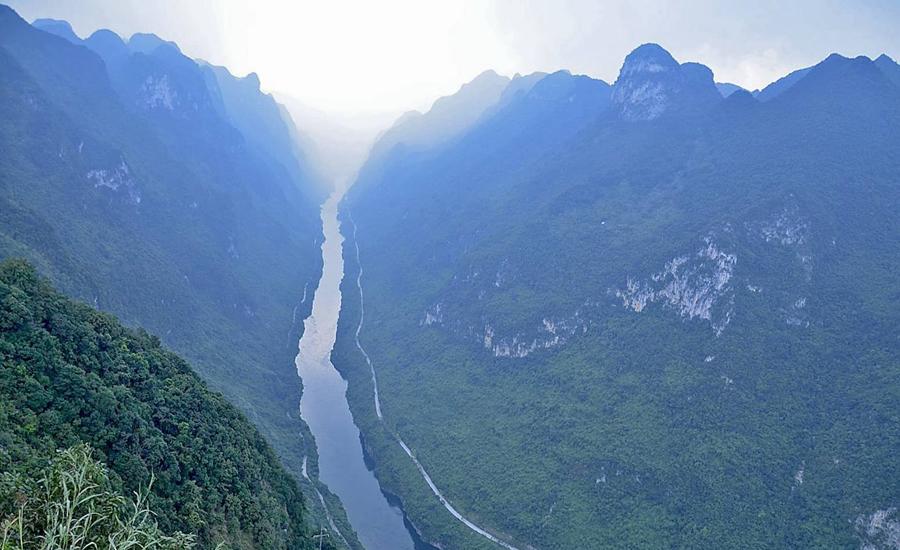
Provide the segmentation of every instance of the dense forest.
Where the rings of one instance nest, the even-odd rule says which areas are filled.
[[[177,45],[150,34],[137,34],[126,40],[106,29],[81,39],[65,21],[39,20],[30,25],[9,8],[0,5],[0,233],[0,258],[26,258],[63,293],[115,315],[127,326],[143,327],[187,359],[211,388],[221,392],[259,428],[296,479],[312,495],[316,461],[314,444],[298,413],[301,389],[293,362],[304,318],[308,315],[321,266],[318,208],[325,189],[290,118],[271,96],[262,91],[256,74],[238,78],[226,69],[195,61],[182,53]],[[338,502],[320,485],[348,539],[354,538]],[[326,522],[318,497],[308,502],[314,523]],[[304,456],[310,465],[311,483],[301,474]]]
[[[545,76],[487,108],[476,122],[439,142],[393,144],[365,166],[344,207],[345,223],[357,225],[356,240],[344,243],[351,276],[361,268],[366,320],[359,336],[377,371],[384,421],[373,411],[371,377],[354,339],[361,315],[354,280],[347,281],[334,362],[350,381],[351,403],[385,486],[405,499],[406,509],[429,538],[450,547],[476,547],[482,542],[445,511],[390,434],[399,432],[447,498],[470,519],[506,536],[519,547],[562,548],[849,548],[889,539],[897,522],[900,373],[898,286],[900,175],[900,67],[890,59],[832,57],[757,95],[742,90],[721,98],[709,69],[694,63],[678,63],[661,47],[646,44],[628,56],[614,85],[562,72]]]
[[[109,469],[109,485],[124,496],[149,490],[145,500],[163,532],[194,534],[201,548],[211,548],[223,541],[233,548],[311,548],[302,493],[256,428],[220,395],[210,391],[183,359],[161,347],[158,337],[125,328],[112,316],[66,298],[55,290],[24,261],[7,261],[0,264],[0,469],[6,475],[39,478],[58,449],[88,445]],[[7,520],[15,512],[16,494],[6,494],[0,509]]]

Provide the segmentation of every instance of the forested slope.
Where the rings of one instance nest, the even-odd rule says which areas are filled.
[[[588,79],[580,94],[576,77],[557,72],[490,113],[457,138],[420,152],[397,147],[365,167],[344,208],[357,227],[365,302],[365,325],[359,337],[375,365],[386,424],[401,434],[447,497],[468,516],[524,545],[546,548],[650,547],[673,548],[850,547],[885,544],[896,528],[900,388],[896,273],[900,266],[900,154],[900,95],[893,61],[833,56],[786,82],[764,102],[741,90],[721,99],[709,68],[676,61],[658,45],[644,45],[628,56],[613,87]],[[354,346],[359,307],[348,301],[335,354],[336,364],[349,376],[354,407],[388,487],[411,501],[406,507],[432,540],[464,541],[390,438],[378,435],[366,366]]]
[[[292,123],[282,118],[276,101],[259,90],[258,79],[237,79],[223,69],[213,70],[183,55],[175,44],[141,33],[126,41],[106,29],[81,40],[65,22],[38,21],[32,27],[11,10],[0,5],[0,253],[0,257],[25,257],[63,292],[116,315],[128,326],[141,326],[186,357],[208,383],[240,408],[259,428],[300,483],[304,455],[314,463],[314,450],[298,413],[300,386],[293,363],[303,318],[308,314],[321,267],[318,206],[325,189],[292,137]]]
[[[23,261],[5,261],[0,266],[0,475],[37,476],[59,449],[86,444],[95,450],[97,457],[109,467],[112,486],[125,496],[151,488],[148,502],[162,531],[195,534],[201,548],[212,548],[221,541],[231,548],[312,548],[301,492],[256,428],[220,395],[210,391],[183,359],[161,347],[158,337],[125,328],[112,316],[71,300],[58,293]],[[1,494],[0,511],[6,521],[18,506],[15,492]]]

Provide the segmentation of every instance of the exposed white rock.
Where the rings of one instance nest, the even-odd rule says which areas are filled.
[[[489,349],[493,349],[493,342],[494,332],[493,328],[489,325],[485,325],[484,330],[484,334],[483,341],[484,347]]]
[[[138,204],[141,202],[141,196],[130,173],[130,168],[124,160],[121,160],[119,165],[110,169],[93,169],[87,172],[84,176],[97,188],[105,188],[115,191],[123,190],[127,191],[129,198],[133,203]]]
[[[622,118],[626,120],[653,120],[662,115],[671,104],[672,97],[679,92],[683,84],[678,63],[664,50],[658,46],[649,44],[640,47],[627,56],[612,90],[611,101]]]
[[[805,244],[807,239],[808,226],[806,222],[797,218],[796,211],[786,210],[778,218],[763,223],[760,227],[760,231],[767,242],[777,242],[785,246]]]
[[[649,303],[659,302],[676,311],[681,317],[689,319],[697,318],[709,321],[718,336],[732,320],[734,305],[734,296],[731,281],[737,259],[736,255],[722,251],[710,236],[704,240],[705,245],[694,254],[677,256],[667,262],[662,270],[641,281],[628,277],[625,288],[613,291],[625,307],[641,313]]]
[[[636,312],[641,312],[646,307],[647,303],[656,299],[656,295],[655,291],[648,287],[644,287],[637,281],[628,276],[625,291],[617,290],[615,295],[622,299],[625,307],[632,309]]]
[[[496,272],[493,285],[497,288],[499,288],[508,281],[508,260],[504,259],[501,263]]]
[[[807,327],[811,324],[806,317],[806,313],[803,311],[807,303],[806,297],[800,297],[792,303],[785,313],[785,321],[789,326],[803,327]]]
[[[623,89],[615,96],[615,100],[620,103],[622,116],[627,120],[654,120],[665,112],[669,104],[669,98],[664,87],[661,83],[648,81],[631,88]]]
[[[883,549],[900,550],[900,518],[897,517],[896,508],[892,507],[878,511],[868,514],[861,514],[854,520],[854,526],[862,541],[861,548],[874,550]]]
[[[420,326],[429,326],[443,323],[442,303],[437,303],[429,309],[425,311],[423,319],[420,322]]]
[[[87,179],[93,182],[95,187],[105,187],[114,190],[118,190],[121,186],[131,184],[130,171],[128,166],[123,160],[120,165],[112,169],[98,169],[90,170],[86,175]]]
[[[556,319],[544,318],[536,334],[530,337],[522,332],[511,337],[496,337],[494,328],[488,324],[484,327],[482,342],[485,348],[489,350],[496,357],[524,358],[537,351],[554,348],[567,342],[569,338],[579,332],[586,332],[587,324],[581,317],[580,311],[576,311],[574,315],[566,319]]]
[[[794,475],[794,480],[797,485],[802,485],[804,481],[805,468],[805,464],[802,462],[799,468]]]
[[[801,214],[798,207],[795,205],[786,207],[776,215],[766,219],[746,224],[747,229],[763,238],[766,242],[775,243],[785,246],[801,246],[808,243],[810,229],[809,224]]]
[[[168,75],[164,75],[160,77],[148,76],[144,82],[141,89],[141,96],[144,108],[151,109],[162,108],[166,110],[173,111],[178,103],[178,96],[176,92],[170,85]]]
[[[810,238],[810,223],[801,215],[798,206],[794,205],[786,207],[776,215],[761,221],[747,223],[746,227],[751,235],[755,235],[762,238],[768,243],[773,243],[794,249],[798,259],[802,267],[807,281],[811,280],[813,269],[813,258],[810,252],[809,244]]]

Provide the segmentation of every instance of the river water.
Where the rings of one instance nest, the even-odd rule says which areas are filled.
[[[407,528],[401,510],[388,501],[364,458],[358,430],[352,418],[346,398],[347,384],[330,362],[330,354],[335,341],[337,324],[341,303],[340,283],[343,277],[342,237],[337,214],[343,190],[336,190],[322,206],[321,215],[325,239],[322,246],[323,260],[323,274],[315,294],[311,315],[306,320],[295,364],[303,383],[301,414],[315,437],[319,458],[319,478],[341,499],[349,519],[361,542],[367,550],[414,550],[422,547]]]

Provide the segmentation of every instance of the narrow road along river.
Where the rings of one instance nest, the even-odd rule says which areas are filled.
[[[344,190],[337,190],[328,199],[321,211],[325,239],[322,246],[323,258],[323,273],[314,297],[312,312],[305,322],[296,362],[297,369],[303,383],[301,414],[315,437],[319,458],[319,477],[342,501],[350,522],[367,550],[414,550],[416,545],[404,522],[401,510],[388,502],[373,473],[365,464],[358,429],[353,421],[345,395],[347,385],[330,361],[341,303],[340,284],[343,276],[342,237],[336,211]]]
[[[438,499],[441,504],[451,515],[464,524],[467,528],[481,536],[508,550],[518,550],[516,547],[483,528],[461,514],[444,496],[434,482],[413,451],[397,433],[392,433],[395,439],[415,465],[432,492]],[[373,387],[374,406],[378,420],[383,421],[383,417],[379,395],[377,374],[371,359],[360,341],[360,334],[363,329],[365,320],[365,298],[362,285],[363,273],[356,225],[350,215],[349,220],[353,226],[353,239],[358,270],[356,284],[359,292],[360,304],[360,318],[355,333],[355,345],[364,358],[370,370]]]

